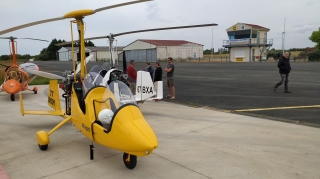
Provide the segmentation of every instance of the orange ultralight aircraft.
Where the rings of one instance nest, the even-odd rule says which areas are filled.
[[[34,92],[36,94],[38,90],[37,86],[32,89],[28,89],[28,84],[36,78],[36,74],[28,73],[28,70],[39,70],[38,66],[36,64],[32,63],[25,63],[21,64],[18,66],[17,62],[16,47],[17,47],[15,39],[18,39],[15,37],[10,36],[12,37],[0,37],[0,39],[7,39],[11,40],[9,41],[11,48],[11,58],[12,62],[11,66],[8,66],[0,64],[2,66],[6,67],[4,72],[3,83],[0,87],[0,92],[4,91],[9,94],[10,94],[11,100],[12,101],[16,100],[15,99],[15,94],[20,92],[21,91],[29,90]],[[29,38],[18,38],[21,39],[25,39],[43,41],[50,42],[46,40],[45,40]]]

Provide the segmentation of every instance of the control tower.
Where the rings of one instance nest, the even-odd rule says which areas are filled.
[[[257,25],[253,24],[241,23],[237,23],[231,27],[226,30],[229,38],[229,40],[223,40],[223,47],[228,48],[229,50],[230,62],[260,62],[266,60],[267,54],[269,50],[273,43],[273,39],[267,39],[267,33],[270,29]]]

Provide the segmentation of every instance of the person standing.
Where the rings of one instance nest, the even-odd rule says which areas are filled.
[[[136,89],[136,83],[137,73],[134,67],[135,66],[135,62],[136,61],[132,60],[131,59],[130,64],[127,69],[128,78],[129,86],[130,84],[130,89],[133,95],[135,95]]]
[[[169,94],[165,97],[169,97],[171,99],[175,99],[175,95],[174,80],[174,67],[173,60],[170,56],[168,59],[168,64],[166,68],[165,69],[166,73],[167,71],[167,85],[169,89]]]
[[[158,87],[156,82],[158,81],[162,81],[162,74],[163,72],[161,66],[159,62],[156,62],[155,65],[155,75],[153,80],[155,87],[155,91],[157,91],[157,87]]]
[[[150,73],[151,78],[153,81],[153,76],[154,70],[148,61],[146,64],[146,71]]]
[[[289,79],[288,81],[289,74],[291,70],[289,55],[288,51],[287,53],[286,51],[283,56],[280,59],[278,63],[279,72],[281,77],[281,81],[276,84],[273,88],[273,89],[276,93],[277,86],[278,88],[281,84],[285,83],[284,88],[284,93],[291,93],[288,89],[288,85]]]

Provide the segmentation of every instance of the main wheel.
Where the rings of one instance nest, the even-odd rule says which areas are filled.
[[[127,161],[128,155],[130,154],[124,153],[123,156],[123,161],[125,165],[128,169],[132,169],[135,168],[135,167],[137,163],[137,156],[133,155],[130,155],[130,161]]]
[[[37,94],[37,91],[34,91],[34,94]]]
[[[43,150],[47,150],[48,146],[49,145],[42,145],[38,144],[40,149],[40,150],[45,151]]]
[[[11,94],[10,99],[11,97],[11,101],[15,101],[15,95],[13,94]]]

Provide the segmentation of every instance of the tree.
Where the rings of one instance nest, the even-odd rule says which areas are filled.
[[[310,37],[309,36],[309,40],[310,40],[315,43],[316,43],[316,47],[319,51],[320,49],[320,29],[319,27],[318,31],[313,31]]]
[[[211,54],[213,52],[214,54],[214,48],[210,48],[212,49],[207,49],[203,51],[203,54]]]
[[[94,42],[91,42],[89,39],[89,41],[85,41],[85,46],[96,46],[92,43]]]

